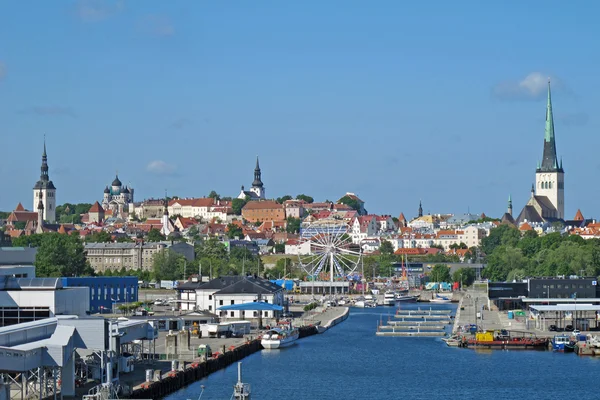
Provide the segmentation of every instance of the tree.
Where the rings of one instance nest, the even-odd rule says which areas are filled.
[[[24,236],[12,239],[12,245],[15,247],[40,247],[45,234],[32,234],[34,235]]]
[[[242,209],[246,204],[248,202],[244,199],[234,198],[236,199],[233,199],[231,204],[233,212],[236,215],[241,215],[242,211]]]
[[[185,261],[185,257],[182,255],[168,249],[164,249],[153,256],[153,273],[155,281],[166,280],[174,280],[181,279],[183,276]]]
[[[159,230],[155,228],[151,228],[149,232],[148,231],[147,240],[149,242],[159,242],[165,240],[165,236],[161,234]]]
[[[237,237],[239,238],[243,238],[243,232],[242,228],[237,225],[231,223],[227,225],[227,232],[229,239],[233,239]]]
[[[518,242],[521,237],[519,230],[515,227],[503,224],[491,230],[489,235],[482,239],[482,248],[485,254],[488,255],[492,254],[496,247],[501,245],[505,245],[516,246]]]
[[[314,202],[314,201],[313,197],[304,194],[300,194],[296,196],[297,201],[298,200],[302,200],[309,204]]]
[[[86,240],[87,242],[96,243],[107,243],[112,242],[112,237],[108,232],[104,231],[99,231],[101,232],[95,232],[87,237]]]
[[[93,273],[93,269],[89,266],[85,257],[84,248],[83,244],[76,236],[66,235],[55,233],[44,233],[39,247],[36,256],[35,264],[36,268],[36,275],[40,277],[57,277],[64,276],[66,277],[88,275]]]
[[[208,197],[214,199],[214,200],[218,200],[220,199],[220,195],[215,191],[213,190],[209,193]]]
[[[452,280],[455,282],[461,282],[461,285],[465,286],[469,286],[474,282],[476,277],[475,274],[475,270],[472,268],[461,268],[457,270],[452,274]]]
[[[282,204],[286,201],[292,199],[292,196],[288,195],[284,195],[284,196],[277,198],[276,201],[277,203]]]
[[[392,255],[394,252],[393,246],[391,242],[386,240],[382,240],[380,245],[379,250],[382,255]]]
[[[354,199],[347,195],[344,195],[338,202],[338,203],[347,205],[356,211],[360,211],[361,207],[361,206],[358,200]]]
[[[286,232],[289,233],[298,233],[300,230],[301,221],[299,218],[289,217],[288,217],[286,221]]]
[[[433,282],[449,282],[451,279],[449,271],[449,269],[446,265],[442,264],[435,264],[430,273],[431,278]]]
[[[215,238],[211,238],[201,243],[198,250],[198,256],[204,258],[224,259],[228,259],[228,253],[226,248],[224,244]]]
[[[280,254],[286,253],[285,252],[285,244],[283,243],[276,243],[274,247],[275,251],[275,253]],[[599,251],[599,256],[600,256],[600,252]],[[600,257],[599,258],[600,261]]]

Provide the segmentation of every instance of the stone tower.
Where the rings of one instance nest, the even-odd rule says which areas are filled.
[[[564,220],[564,172],[561,159],[560,164],[557,157],[551,98],[550,80],[548,83],[547,106],[546,112],[545,131],[543,150],[543,158],[536,171],[535,195],[540,196],[546,196],[556,209],[556,215],[550,216]]]
[[[54,223],[56,220],[56,188],[53,183],[49,178],[46,147],[46,143],[44,138],[44,145],[42,157],[41,171],[40,180],[38,180],[33,189],[33,205],[32,209],[37,210],[40,200],[43,206],[43,214],[47,222]]]

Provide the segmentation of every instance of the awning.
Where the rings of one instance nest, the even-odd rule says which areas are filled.
[[[530,308],[536,311],[541,312],[563,311],[567,312],[576,311],[600,311],[600,305],[584,304],[560,304],[558,305],[531,305]]]
[[[250,302],[248,303],[236,304],[218,307],[217,310],[228,311],[233,311],[237,310],[246,311],[248,310],[253,311],[255,310],[260,311],[282,311],[283,307],[278,305],[262,302]]]

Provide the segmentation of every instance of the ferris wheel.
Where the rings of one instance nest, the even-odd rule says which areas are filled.
[[[324,223],[312,224],[302,230],[300,241],[299,261],[301,266],[308,275],[312,277],[317,277],[323,272],[328,273],[330,282],[333,282],[335,277],[342,278],[346,278],[355,272],[359,264],[361,257],[361,252],[352,249],[352,242],[350,237],[347,233],[348,229],[347,224],[332,223]]]

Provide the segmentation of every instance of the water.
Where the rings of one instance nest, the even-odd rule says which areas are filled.
[[[392,307],[372,309],[352,309],[348,319],[324,334],[299,340],[296,345],[285,349],[259,352],[243,359],[243,381],[252,385],[252,400],[301,399],[429,399],[553,399],[600,399],[600,391],[595,385],[600,369],[600,357],[580,357],[576,355],[537,351],[480,351],[448,347],[438,338],[375,337],[375,330],[381,315],[393,313]],[[198,399],[201,384],[206,386],[202,400],[230,399],[237,376],[237,363],[185,388],[166,398],[170,400]],[[436,305],[440,309],[455,308],[455,305]],[[403,309],[418,308],[416,305],[402,305]]]

